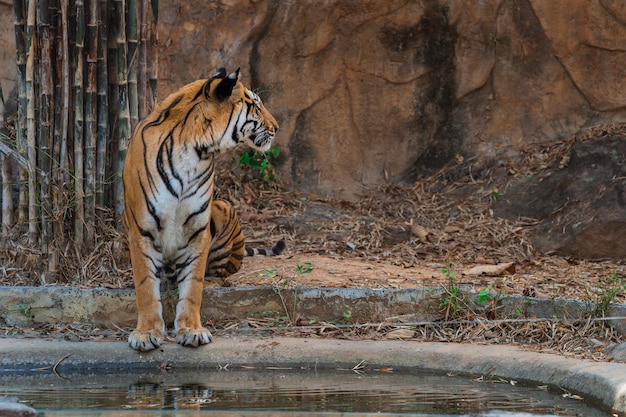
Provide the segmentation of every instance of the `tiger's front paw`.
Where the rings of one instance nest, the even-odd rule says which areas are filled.
[[[139,331],[135,330],[130,335],[128,341],[129,345],[134,349],[143,352],[152,350],[157,348],[162,345],[163,337],[163,332],[158,330],[143,331]]]
[[[197,347],[201,345],[210,343],[212,340],[212,336],[210,332],[206,329],[202,328],[198,329],[183,328],[177,330],[176,339],[177,343],[183,346]]]

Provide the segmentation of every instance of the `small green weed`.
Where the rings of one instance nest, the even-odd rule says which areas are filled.
[[[352,322],[352,309],[348,306],[344,304],[342,304],[343,310],[343,320],[344,324],[351,324]]]
[[[445,320],[452,318],[460,318],[462,311],[462,305],[465,305],[464,297],[459,286],[453,285],[449,285],[444,288],[444,297],[440,301],[440,309],[445,311]]]
[[[608,276],[609,281],[607,287],[601,289],[599,294],[594,302],[594,306],[593,315],[597,317],[606,317],[609,313],[610,307],[614,302],[616,297],[626,293],[626,283],[624,282],[624,278],[620,277],[616,272]]]
[[[446,286],[444,288],[444,293],[440,301],[440,309],[445,312],[445,320],[452,318],[459,318],[463,315],[463,311],[467,309],[467,304],[465,300],[465,297],[460,288],[455,281],[456,274],[454,266],[451,262],[447,262],[446,266],[442,267],[441,271],[446,276],[448,281]]]
[[[302,264],[298,264],[296,268],[296,273],[299,275],[310,273],[313,271],[313,266],[311,262],[305,262]]]
[[[273,279],[276,275],[277,274],[277,270],[275,269],[268,269],[263,272],[259,273],[259,277],[262,278],[267,279],[271,281],[273,281]]]
[[[456,273],[451,265],[447,265],[447,266],[442,267],[441,272],[447,277],[449,281],[452,279],[456,277]]]
[[[32,310],[31,306],[29,306],[25,305],[21,303],[16,306],[19,312],[30,320],[34,319],[33,318],[33,314],[32,316],[31,311]]]
[[[492,299],[492,297],[490,294],[490,290],[487,288],[485,288],[480,290],[478,294],[477,301],[479,304],[483,304]]]
[[[297,321],[296,312],[297,314],[297,295],[298,287],[294,285],[291,281],[280,274],[279,275],[277,270],[271,269],[259,274],[259,277],[263,280],[269,281],[274,291],[279,297],[289,325],[294,325]]]

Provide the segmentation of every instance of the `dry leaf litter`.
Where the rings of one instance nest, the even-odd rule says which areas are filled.
[[[566,164],[568,151],[575,142],[589,137],[613,133],[617,128],[605,127],[600,132],[593,130],[559,142],[532,146],[525,150],[521,162],[501,161],[491,167],[458,157],[455,165],[408,185],[387,185],[364,192],[351,202],[303,193],[255,178],[225,157],[221,164],[218,197],[229,200],[238,210],[248,246],[269,247],[281,238],[287,241],[287,251],[281,256],[245,258],[243,270],[226,280],[230,286],[277,285],[276,278],[289,287],[416,288],[467,288],[477,293],[485,290],[498,295],[521,295],[551,299],[569,298],[596,302],[610,295],[613,303],[625,303],[625,291],[616,289],[616,279],[626,277],[623,263],[614,261],[594,262],[537,254],[527,234],[531,220],[510,221],[494,217],[490,206],[510,179],[518,175],[544,175],[553,163]],[[583,321],[513,319],[501,320],[482,316],[462,306],[454,318],[442,307],[440,321],[416,324],[411,318],[392,318],[382,323],[323,323],[291,318],[277,326],[276,318],[244,320],[246,331],[275,332],[312,337],[420,340],[475,343],[516,343],[536,350],[607,361],[606,348],[622,342],[623,338],[606,322],[595,316]],[[132,288],[131,268],[122,237],[108,220],[102,223],[95,247],[87,252],[78,252],[70,243],[58,249],[57,274],[45,273],[47,256],[39,247],[29,246],[21,230],[12,231],[14,238],[4,240],[1,254],[0,285],[69,285],[84,288]],[[108,330],[69,324],[62,326],[41,325],[29,329],[0,326],[4,335],[38,336],[42,334],[61,335],[67,339],[123,340],[128,329]],[[217,334],[242,330],[242,322],[209,323]],[[112,219],[111,213],[101,208],[102,219]]]

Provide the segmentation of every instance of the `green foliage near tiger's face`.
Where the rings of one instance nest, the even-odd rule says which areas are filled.
[[[165,327],[162,315],[159,290],[159,277],[164,274],[175,277],[179,291],[179,299],[176,310],[175,331],[177,343],[187,346],[196,346],[211,342],[211,334],[201,325],[200,308],[205,270],[211,242],[209,207],[213,196],[214,178],[214,154],[221,149],[230,148],[243,144],[262,151],[269,149],[278,128],[277,122],[264,106],[259,97],[238,81],[239,69],[228,76],[223,68],[210,79],[193,82],[168,97],[151,112],[135,129],[130,141],[122,176],[124,187],[124,222],[126,227],[138,308],[137,328],[129,336],[129,345],[137,350],[146,351],[159,347],[165,335]]]

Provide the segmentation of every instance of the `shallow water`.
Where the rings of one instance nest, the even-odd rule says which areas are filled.
[[[529,413],[536,415],[603,417],[611,415],[596,409],[563,391],[549,390],[545,387],[514,385],[510,381],[474,379],[427,373],[398,374],[384,371],[357,373],[351,370],[321,372],[284,370],[224,369],[218,371],[192,372],[169,372],[139,375],[57,375],[47,372],[40,375],[16,376],[0,376],[0,396],[16,396],[24,403],[44,412],[48,416],[73,415],[157,416],[184,415],[241,416],[249,415],[260,416],[274,415],[289,416],[306,414],[331,416],[356,414],[437,416],[486,415],[490,417],[511,416],[515,413]]]

